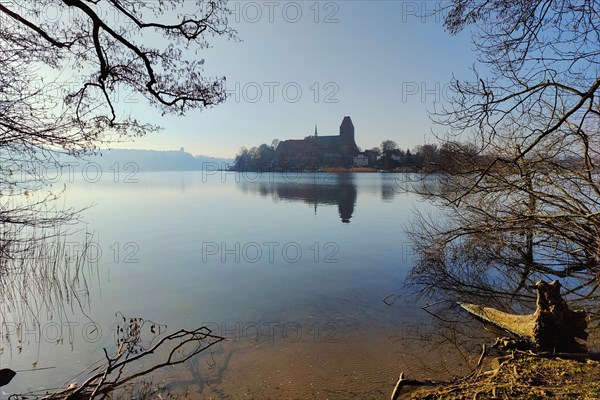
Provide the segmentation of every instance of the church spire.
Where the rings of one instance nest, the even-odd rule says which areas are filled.
[[[317,124],[315,124],[315,131],[314,136],[317,137],[318,137],[317,126]]]

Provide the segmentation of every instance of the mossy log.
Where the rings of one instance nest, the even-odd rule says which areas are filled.
[[[575,339],[587,340],[587,330],[586,312],[582,310],[572,310],[560,294],[560,284],[557,280],[547,283],[539,280],[536,284],[537,294],[537,306],[534,314],[524,315],[511,314],[494,309],[473,304],[459,303],[461,307],[478,318],[529,342],[534,349],[538,351],[565,352],[586,352],[586,346]]]

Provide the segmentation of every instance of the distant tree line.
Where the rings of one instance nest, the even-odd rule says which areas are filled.
[[[249,149],[245,147],[241,147],[236,156],[234,161],[236,170],[245,171],[251,170],[252,171],[268,170],[275,166],[275,151],[279,143],[279,139],[273,139],[271,145],[268,145],[264,143],[258,146],[259,147],[254,146]]]
[[[491,157],[481,154],[473,143],[445,142],[440,145],[434,144],[417,145],[412,151],[410,149],[402,150],[394,140],[383,140],[380,147],[374,147],[363,152],[369,159],[369,166],[380,170],[406,172],[434,172],[453,173],[464,172],[475,164],[483,164]],[[274,138],[270,145],[265,143],[249,148],[242,146],[236,155],[234,163],[236,170],[245,171],[263,171],[277,169],[279,165],[275,155],[279,140]]]
[[[366,151],[367,155],[371,152],[378,155],[377,160],[373,166],[382,170],[395,170],[403,172],[435,172],[452,173],[465,172],[469,165],[474,163],[478,164],[484,162],[488,157],[480,152],[472,143],[446,142],[440,145],[434,144],[428,144],[416,146],[412,151],[409,149],[401,150],[393,140],[384,140],[381,145],[381,149],[377,147]]]

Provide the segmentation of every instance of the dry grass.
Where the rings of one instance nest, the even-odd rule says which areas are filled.
[[[501,359],[493,359],[487,370],[481,370],[468,379],[458,381],[433,388],[424,388],[402,395],[400,399],[512,399],[600,399],[600,362],[589,359],[583,360],[564,359],[559,357],[553,358],[544,358],[532,355],[521,354]]]

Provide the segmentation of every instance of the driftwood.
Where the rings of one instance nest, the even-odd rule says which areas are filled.
[[[150,374],[159,369],[184,364],[202,352],[227,339],[216,335],[208,328],[203,326],[192,330],[181,329],[170,334],[166,334],[166,325],[158,324],[142,318],[128,318],[117,312],[121,320],[115,326],[116,349],[112,357],[104,347],[106,362],[104,366],[98,366],[97,362],[81,373],[89,376],[81,383],[68,383],[52,391],[44,390],[11,395],[8,400],[89,400],[96,399],[149,398],[150,394],[158,392],[161,388],[155,386],[151,381],[142,382]],[[2,369],[0,373],[0,387],[12,379],[17,371]],[[148,387],[152,392],[145,392]],[[159,392],[157,397],[162,398]]]
[[[537,294],[537,308],[533,314],[525,315],[511,314],[494,309],[473,304],[459,303],[461,307],[476,317],[506,331],[511,334],[527,341],[534,350],[556,352],[586,352],[586,347],[575,339],[587,340],[587,329],[586,312],[582,310],[572,310],[560,294],[560,284],[557,280],[547,283],[539,280],[536,284]]]
[[[427,380],[426,381],[422,381],[410,379],[405,379],[403,371],[400,375],[398,380],[392,392],[391,400],[397,400],[399,397],[401,389],[405,386],[437,386],[446,382],[439,382]]]

